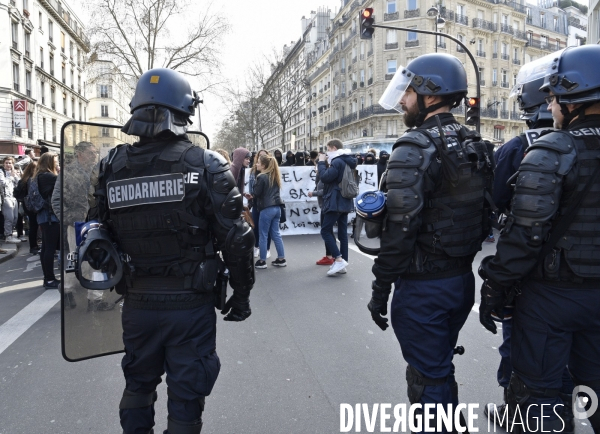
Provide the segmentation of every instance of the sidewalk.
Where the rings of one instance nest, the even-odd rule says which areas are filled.
[[[0,241],[0,263],[2,263],[9,260],[17,255],[19,248],[22,244],[27,244],[28,247],[28,242],[23,242],[16,244],[7,243]]]

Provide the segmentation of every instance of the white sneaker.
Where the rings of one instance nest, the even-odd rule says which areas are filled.
[[[19,240],[23,242],[28,241],[28,238],[24,236],[20,237],[19,236]]]
[[[21,241],[17,238],[11,235],[7,236],[5,241],[6,243],[19,244]]]
[[[345,268],[344,268],[340,270],[336,273],[339,274],[346,274],[347,272]]]
[[[344,269],[349,265],[346,261],[342,259],[341,261],[335,261],[330,268],[327,273],[327,275],[331,276],[337,274],[340,270]]]
[[[266,257],[267,259],[271,257],[271,253],[268,249]]]
[[[254,250],[254,258],[258,258],[260,254],[260,249],[257,247],[255,247]]]

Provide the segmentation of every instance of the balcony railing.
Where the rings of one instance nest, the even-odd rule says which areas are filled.
[[[512,35],[514,32],[514,30],[512,26],[507,24],[501,24],[501,32],[505,33],[510,34]]]
[[[554,51],[554,49],[550,47],[550,45],[547,41],[543,41],[531,39],[528,42],[528,46],[531,47],[543,50]]]
[[[465,53],[464,47],[463,49],[460,45],[456,45],[458,46],[456,48],[457,52],[464,53]]]
[[[404,13],[404,18],[412,18],[419,17],[420,15],[420,10],[418,7],[417,9],[411,10],[405,10]]]
[[[373,78],[369,78],[367,81],[367,84],[370,85],[373,83]]]
[[[409,40],[405,41],[405,47],[407,48],[418,47],[419,45],[419,40],[417,39],[415,40]]]
[[[494,87],[498,85],[498,81],[496,80],[492,80],[492,86],[494,86]]]
[[[386,43],[385,45],[385,49],[388,50],[393,49],[397,49],[398,47],[398,42],[394,42],[396,43]]]
[[[501,87],[503,88],[507,88],[509,87],[509,83],[505,81],[502,81],[501,83]]]
[[[394,74],[392,73],[387,73],[389,74],[385,74],[385,80],[391,80],[393,78]]]
[[[501,59],[507,61],[509,61],[510,57],[508,54],[501,54]]]
[[[512,63],[516,65],[520,65],[521,63],[521,61],[519,59],[515,58],[513,58]]]
[[[28,137],[29,139],[33,139],[33,131],[28,131]]]
[[[343,126],[355,121],[358,119],[358,113],[352,113],[350,114],[345,116],[340,119],[340,126]]]
[[[361,88],[365,86],[365,82],[363,81],[362,80],[359,84],[359,85]]]
[[[526,40],[528,39],[527,34],[525,31],[515,30],[514,33],[515,38],[522,39],[522,40]]]
[[[485,79],[480,79],[480,84],[481,86],[485,86]]]
[[[353,57],[352,60],[352,64],[356,63],[358,59],[356,58],[358,57]]]
[[[480,57],[484,57],[485,59],[486,55],[485,51],[481,51],[477,50],[476,53],[477,56]]]
[[[18,43],[15,41],[13,41],[12,44],[12,48],[16,50],[18,50]]]
[[[495,108],[482,108],[481,111],[481,116],[493,118],[497,118],[498,116],[498,110]]]
[[[399,11],[392,13],[384,13],[384,21],[389,21],[398,20],[399,18]]]
[[[500,113],[500,117],[503,119],[508,119],[509,117],[509,111],[507,110],[501,110]]]
[[[498,57],[498,53],[496,52],[495,52],[492,54],[492,58],[495,59],[499,58]]]
[[[472,19],[472,26],[473,28],[477,28],[494,32],[497,31],[497,24],[490,22],[480,18],[476,18]]]
[[[517,111],[512,111],[510,115],[510,119],[513,120],[521,120],[521,114]]]
[[[13,88],[15,91],[19,91],[20,86],[19,83],[13,83]]]
[[[455,14],[455,21],[457,24],[461,24],[467,26],[468,24],[468,16],[459,14]]]
[[[369,57],[373,55],[373,50],[371,50],[367,52],[367,57]]]
[[[352,90],[356,90],[358,86],[357,82],[353,82],[352,85]]]
[[[386,110],[382,107],[378,105],[372,105],[370,106],[360,110],[359,113],[359,118],[362,119],[372,115],[382,114],[386,114],[397,113],[393,110]]]
[[[438,47],[444,49],[446,49],[446,42],[438,41],[437,46]]]

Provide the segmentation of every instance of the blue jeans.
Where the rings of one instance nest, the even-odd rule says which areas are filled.
[[[348,261],[348,213],[328,212],[323,215],[323,221],[320,233],[326,245],[326,248],[334,258],[341,256],[344,260]],[[340,242],[340,248],[338,249],[333,231],[333,225],[337,222],[338,228],[338,239]]]
[[[258,206],[254,205],[251,210],[252,214],[252,218],[254,222],[254,227],[253,231],[255,236],[255,247],[259,248],[259,242],[260,236],[259,230],[260,212],[257,207]],[[267,240],[267,250],[270,250],[271,244],[271,238],[269,233]]]
[[[271,206],[260,211],[259,237],[260,255],[260,259],[264,261],[266,260],[267,245],[267,239],[269,235],[275,244],[278,258],[285,258],[284,247],[279,228],[279,222],[281,215],[281,210],[280,206]]]

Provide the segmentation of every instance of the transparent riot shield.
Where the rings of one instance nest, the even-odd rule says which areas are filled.
[[[61,223],[60,253],[62,257],[61,266],[61,303],[62,353],[65,360],[73,362],[123,352],[121,313],[124,299],[112,289],[86,289],[79,281],[73,268],[76,251],[89,209],[94,200],[92,182],[96,167],[101,159],[107,156],[111,149],[120,144],[134,144],[139,138],[122,133],[119,125],[108,125],[73,121],[65,123],[61,131],[61,147],[60,164],[61,168],[58,181],[61,185],[61,196],[60,211],[56,210]],[[210,147],[208,138],[201,132],[188,132],[188,136],[195,145],[206,148]],[[95,270],[89,269],[89,265],[82,263],[80,273],[90,280],[99,273]]]

